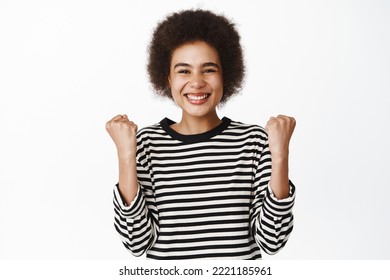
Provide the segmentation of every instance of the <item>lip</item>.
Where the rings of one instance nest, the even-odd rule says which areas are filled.
[[[188,93],[184,94],[185,97],[188,102],[194,105],[199,105],[203,104],[208,101],[208,97],[209,98],[211,94],[210,93],[202,92],[198,92],[194,93]]]

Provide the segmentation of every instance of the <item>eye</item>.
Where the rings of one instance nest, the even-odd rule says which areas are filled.
[[[191,72],[187,69],[179,69],[177,72],[177,73],[182,74],[188,74]]]
[[[208,68],[204,70],[204,73],[213,73],[217,71],[216,69],[212,68]]]

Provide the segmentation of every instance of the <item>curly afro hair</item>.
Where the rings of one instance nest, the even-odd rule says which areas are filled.
[[[175,49],[184,44],[196,41],[204,41],[216,49],[220,57],[223,71],[223,96],[220,103],[223,104],[233,95],[239,92],[244,78],[245,70],[243,59],[243,54],[240,42],[240,37],[235,27],[234,23],[230,22],[227,18],[221,15],[217,15],[207,10],[185,10],[170,15],[163,21],[158,24],[154,31],[148,50],[149,56],[147,68],[151,83],[157,94],[168,97],[172,99],[171,91],[167,86],[171,60],[173,52]]]

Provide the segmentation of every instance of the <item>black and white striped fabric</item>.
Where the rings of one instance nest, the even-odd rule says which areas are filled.
[[[269,183],[271,172],[271,156],[268,148],[267,135],[261,126],[243,124],[224,117],[218,127],[205,133],[194,135],[180,135],[169,127],[174,122],[166,118],[159,123],[140,130],[138,134],[137,167],[139,186],[138,194],[131,205],[125,205],[119,192],[118,184],[114,189],[115,226],[125,247],[135,256],[139,256],[146,252],[149,259],[261,259],[262,250],[269,254],[274,254],[284,246],[293,228],[293,219],[292,210],[295,194],[295,186],[290,181],[290,197],[278,201],[272,193]]]

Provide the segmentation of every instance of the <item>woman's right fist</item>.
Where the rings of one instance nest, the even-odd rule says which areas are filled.
[[[136,154],[137,140],[136,136],[137,134],[137,125],[133,122],[128,119],[127,115],[118,115],[113,118],[106,123],[106,129],[109,134],[114,142],[116,146],[119,158],[135,158]]]

